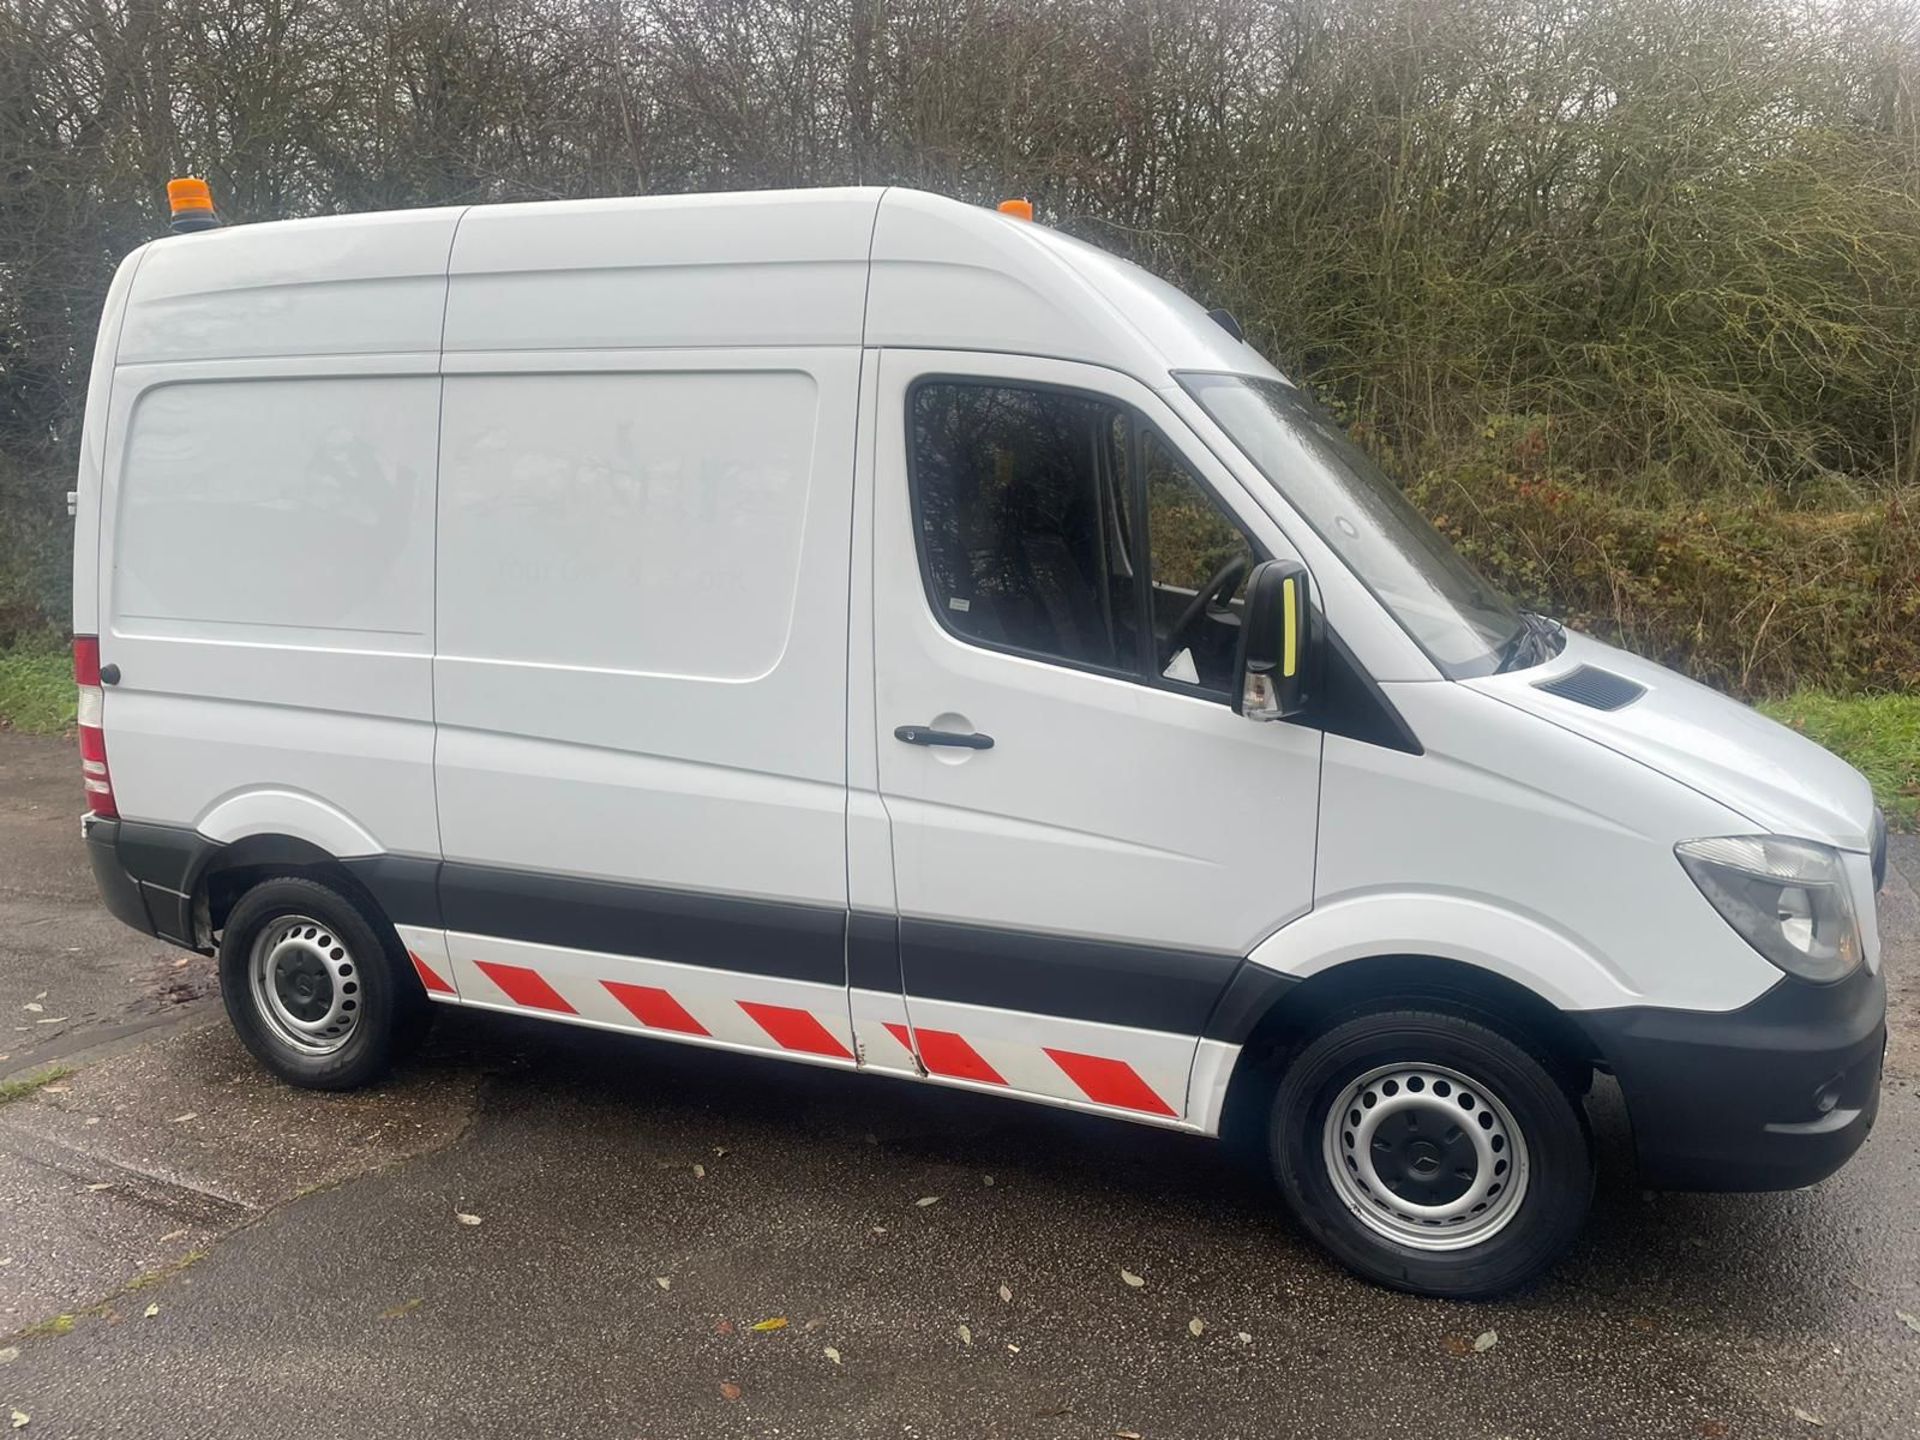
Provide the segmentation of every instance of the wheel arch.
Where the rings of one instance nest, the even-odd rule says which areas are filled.
[[[1229,1077],[1222,1107],[1220,1130],[1223,1137],[1246,1140],[1263,1134],[1265,1099],[1292,1056],[1314,1036],[1342,1017],[1380,1008],[1425,1005],[1470,1018],[1543,1049],[1571,1090],[1582,1094],[1604,1058],[1578,1020],[1538,992],[1499,972],[1460,960],[1416,953],[1385,953],[1348,960],[1319,971],[1275,994],[1251,1021]]]
[[[277,876],[296,876],[312,879],[336,889],[367,909],[369,916],[383,923],[391,923],[381,905],[345,862],[309,840],[297,836],[270,832],[248,835],[230,843],[210,848],[192,883],[191,898],[197,926],[209,940],[222,929],[235,903],[259,882]]]

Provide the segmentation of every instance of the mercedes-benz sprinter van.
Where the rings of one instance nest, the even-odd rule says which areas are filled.
[[[1135,266],[1022,218],[896,187],[483,206],[208,229],[155,240],[125,260],[106,304],[88,396],[72,597],[89,851],[107,906],[137,929],[218,957],[230,1018],[259,1061],[295,1085],[344,1089],[375,1077],[439,1005],[484,1009],[1022,1099],[1208,1135],[1257,1117],[1285,1200],[1335,1256],[1376,1281],[1436,1295],[1487,1296],[1541,1272],[1582,1224],[1594,1177],[1583,1099],[1595,1071],[1618,1077],[1646,1186],[1757,1190],[1811,1184],[1849,1158],[1874,1122],[1885,1026],[1874,900],[1886,844],[1867,781],[1821,748],[1676,674],[1520,610],[1472,571],[1305,395],[1215,315]]]

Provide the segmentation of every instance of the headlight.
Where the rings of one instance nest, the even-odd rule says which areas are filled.
[[[1708,838],[1678,844],[1676,854],[1692,879],[1728,923],[1767,960],[1789,973],[1817,983],[1837,981],[1852,972],[1862,960],[1862,944],[1840,855],[1830,847],[1803,840],[1769,836]]]

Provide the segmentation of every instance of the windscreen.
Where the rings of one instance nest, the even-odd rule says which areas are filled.
[[[1369,457],[1302,391],[1284,381],[1224,374],[1183,373],[1178,380],[1269,481],[1344,560],[1450,679],[1486,674],[1498,668],[1501,652],[1523,628],[1519,612],[1503,594],[1479,577]]]

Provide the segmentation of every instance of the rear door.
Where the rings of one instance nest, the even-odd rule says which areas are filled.
[[[890,824],[902,982],[910,1024],[896,1036],[933,1078],[1171,1122],[1186,1118],[1189,1071],[1205,1021],[1239,963],[1261,938],[1311,905],[1321,734],[1308,726],[1246,722],[1231,711],[1227,693],[1246,571],[1256,560],[1292,554],[1270,522],[1146,387],[1096,367],[1016,357],[888,350],[880,358],[875,436],[873,671],[878,790]]]

